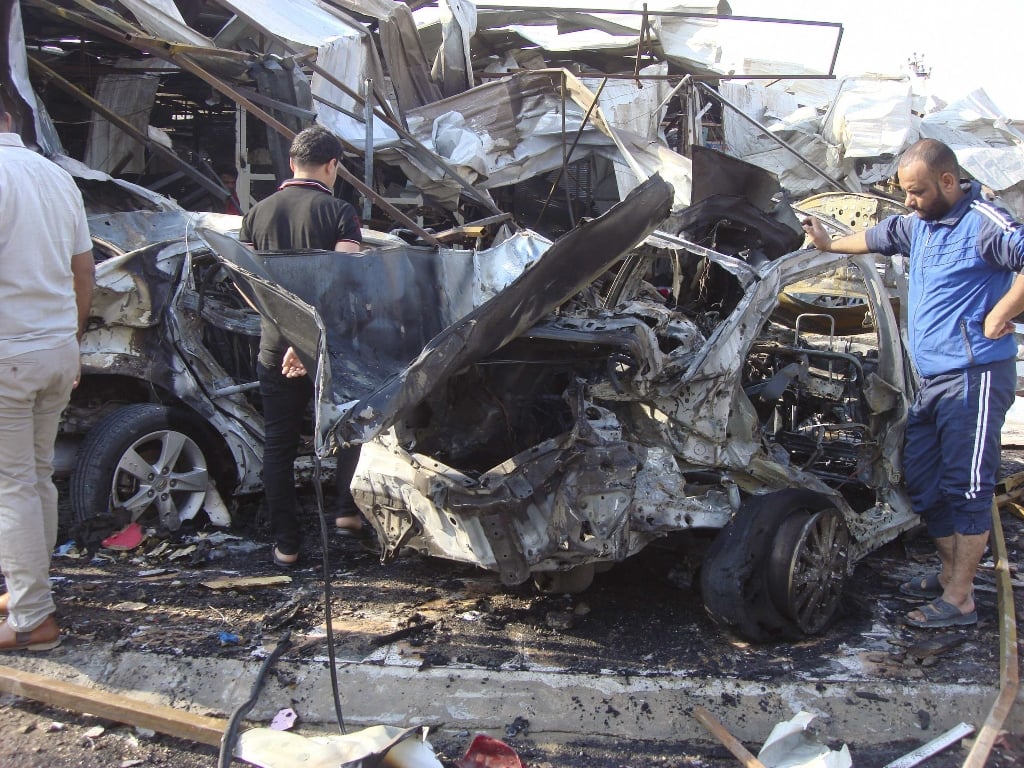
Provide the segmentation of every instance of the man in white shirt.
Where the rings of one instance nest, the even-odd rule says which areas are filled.
[[[0,598],[0,613],[8,618],[0,626],[0,650],[49,650],[61,642],[48,575],[58,526],[57,493],[52,481],[54,445],[60,417],[79,376],[79,341],[89,310],[94,278],[92,247],[81,194],[70,174],[26,146],[13,130],[13,119],[0,99],[0,565],[7,590]]]

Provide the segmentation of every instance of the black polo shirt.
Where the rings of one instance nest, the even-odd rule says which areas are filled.
[[[318,181],[307,179],[292,179],[287,181],[272,195],[253,206],[244,217],[239,234],[239,241],[252,246],[257,252],[273,252],[316,249],[333,251],[338,241],[361,243],[361,225],[353,205],[334,197],[330,189]],[[289,344],[264,317],[261,323],[260,362],[269,368],[280,368],[284,353]]]

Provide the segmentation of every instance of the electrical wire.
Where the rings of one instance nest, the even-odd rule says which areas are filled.
[[[328,531],[325,511],[321,472],[321,462],[319,454],[313,451],[314,464],[313,483],[316,495],[322,544],[323,587],[326,634],[332,691],[337,723],[342,734],[346,733],[340,698],[337,675],[332,616],[332,607],[328,543]]]
[[[235,742],[237,741],[238,729],[241,722],[257,701],[267,673],[272,664],[291,646],[290,631],[286,631],[279,640],[275,648],[264,661],[253,684],[249,699],[236,708],[229,719],[221,740],[218,762],[218,768],[228,768],[233,759]]]

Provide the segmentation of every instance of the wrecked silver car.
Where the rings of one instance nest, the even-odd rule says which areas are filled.
[[[231,495],[261,488],[262,416],[248,393],[255,388],[255,351],[259,333],[259,317],[244,303],[209,248],[187,233],[190,214],[167,202],[164,210],[91,212],[89,220],[97,266],[96,283],[87,328],[81,343],[82,377],[63,417],[58,445],[57,474],[70,474],[69,496],[73,518],[102,532],[113,532],[136,520],[173,531],[202,512],[215,525],[231,523],[227,501]]]
[[[446,262],[434,249],[403,246],[389,255],[292,254],[288,259],[254,258],[229,239],[199,228],[255,304],[274,319],[318,371],[320,451],[335,442],[364,444],[352,494],[380,537],[384,561],[408,550],[481,566],[511,585],[532,579],[547,591],[578,591],[588,586],[595,573],[639,552],[656,539],[684,534],[704,549],[700,586],[710,615],[729,631],[756,641],[820,632],[835,614],[844,582],[855,560],[918,523],[900,485],[900,451],[911,380],[885,275],[871,257],[846,257],[800,249],[802,231],[765,172],[716,154],[710,159],[694,158],[694,202],[672,223],[678,235],[656,230],[667,222],[672,188],[655,176],[607,213],[560,238],[510,285],[464,314],[456,305],[467,284],[452,283],[430,298],[424,288]],[[379,286],[364,302],[338,301],[352,281]],[[828,298],[838,296],[859,321],[838,326]],[[399,370],[376,364],[383,344],[389,361],[410,353],[411,364]],[[780,295],[821,310],[794,313]],[[700,178],[715,179],[714,189],[702,194],[695,186]],[[415,279],[416,264],[431,278]]]

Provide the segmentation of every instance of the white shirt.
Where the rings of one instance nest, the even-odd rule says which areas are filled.
[[[19,135],[12,133],[0,133],[0,359],[59,346],[76,335],[78,322],[71,263],[72,254],[90,251],[92,247],[81,194],[71,175],[43,156],[25,147]]]

